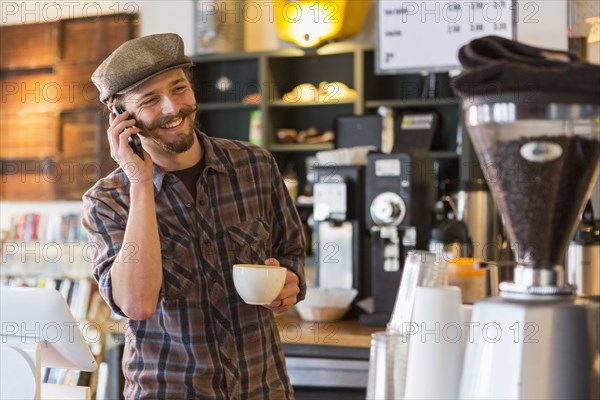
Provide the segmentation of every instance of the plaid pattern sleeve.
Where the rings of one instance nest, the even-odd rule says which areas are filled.
[[[305,291],[304,265],[305,241],[299,217],[274,159],[268,151],[244,142],[211,138],[199,132],[198,136],[204,153],[204,167],[196,184],[197,194],[195,199],[180,179],[154,165],[153,181],[162,260],[163,284],[156,314],[144,321],[129,320],[123,357],[123,371],[125,378],[125,398],[130,399],[209,399],[293,399],[294,395],[288,376],[276,321],[271,311],[264,307],[246,304],[237,294],[233,280],[233,265],[239,263],[263,264],[268,257],[275,258],[298,275],[301,288],[299,298],[303,298]],[[116,313],[122,314],[112,298],[111,291],[110,269],[121,247],[127,223],[136,223],[128,220],[129,198],[129,185],[122,171],[118,169],[110,176],[101,180],[84,195],[84,213],[83,224],[98,253],[93,262],[94,275],[100,284],[101,294]]]
[[[97,193],[89,192],[83,198],[83,213],[82,224],[88,235],[88,240],[93,251],[93,257],[92,262],[93,274],[98,283],[100,293],[115,314],[126,317],[122,310],[113,302],[110,269],[118,254],[122,243],[125,229],[125,221],[107,204],[103,201],[97,198]]]

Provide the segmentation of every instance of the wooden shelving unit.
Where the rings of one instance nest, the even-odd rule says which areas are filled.
[[[362,43],[345,42],[326,46],[318,50],[293,48],[261,53],[214,54],[194,57],[195,75],[194,84],[200,108],[199,121],[202,130],[212,136],[249,141],[250,112],[260,111],[262,122],[260,134],[262,146],[274,153],[282,171],[289,170],[289,163],[293,163],[299,177],[300,185],[304,185],[305,160],[319,151],[334,149],[333,143],[309,144],[302,143],[288,144],[278,142],[276,132],[281,129],[293,129],[297,131],[314,128],[321,132],[334,129],[337,116],[375,114],[380,107],[391,108],[396,115],[406,112],[425,111],[435,111],[439,116],[439,129],[432,144],[431,155],[443,165],[459,165],[463,159],[462,149],[468,145],[468,139],[458,127],[460,123],[460,102],[451,90],[447,74],[435,74],[435,98],[423,97],[423,78],[420,74],[380,75],[375,74],[375,53],[373,48]],[[320,82],[341,82],[357,92],[357,99],[331,99],[324,101],[320,98],[313,102],[285,102],[283,96],[297,86],[306,82],[318,88]],[[245,96],[258,94],[260,100],[259,104],[248,105],[242,102]],[[230,86],[228,90],[219,91],[217,82],[224,77]]]
[[[404,107],[413,108],[437,108],[446,106],[455,107],[460,104],[459,100],[455,98],[437,98],[435,99],[389,99],[371,100],[365,101],[365,108],[370,109],[380,107],[380,106],[398,108]]]

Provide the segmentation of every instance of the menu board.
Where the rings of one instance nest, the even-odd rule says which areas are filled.
[[[389,74],[401,72],[423,72],[446,71],[459,68],[458,54],[459,48],[476,38],[490,35],[494,35],[513,39],[515,34],[515,15],[516,0],[458,1],[445,0],[425,1],[379,0],[377,4],[377,26],[376,69],[378,74]]]

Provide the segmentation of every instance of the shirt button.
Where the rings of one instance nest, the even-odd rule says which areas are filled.
[[[205,201],[204,200],[200,200],[199,203],[202,207],[203,206],[205,205]]]
[[[193,203],[191,202],[189,202],[184,205],[188,208],[189,208],[193,207]]]
[[[207,245],[210,244],[210,240],[206,239],[204,241],[203,239],[203,244]]]
[[[211,280],[215,285],[218,281],[216,278],[212,277]]]

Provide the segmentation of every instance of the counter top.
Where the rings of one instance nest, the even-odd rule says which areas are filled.
[[[362,325],[355,319],[351,319],[333,322],[312,322],[304,321],[296,316],[287,313],[276,318],[281,340],[284,345],[289,345],[293,344],[302,345],[313,345],[330,346],[370,348],[371,334],[375,332],[385,330],[385,326],[368,326]]]
[[[385,326],[371,326],[361,325],[356,318],[333,322],[311,322],[303,320],[293,312],[289,312],[276,317],[276,321],[279,331],[282,344],[287,345],[335,346],[339,347],[370,348],[371,334],[376,332],[385,330]],[[104,331],[104,332],[123,335],[127,328],[127,320],[111,320],[103,323],[97,322],[93,323]]]

